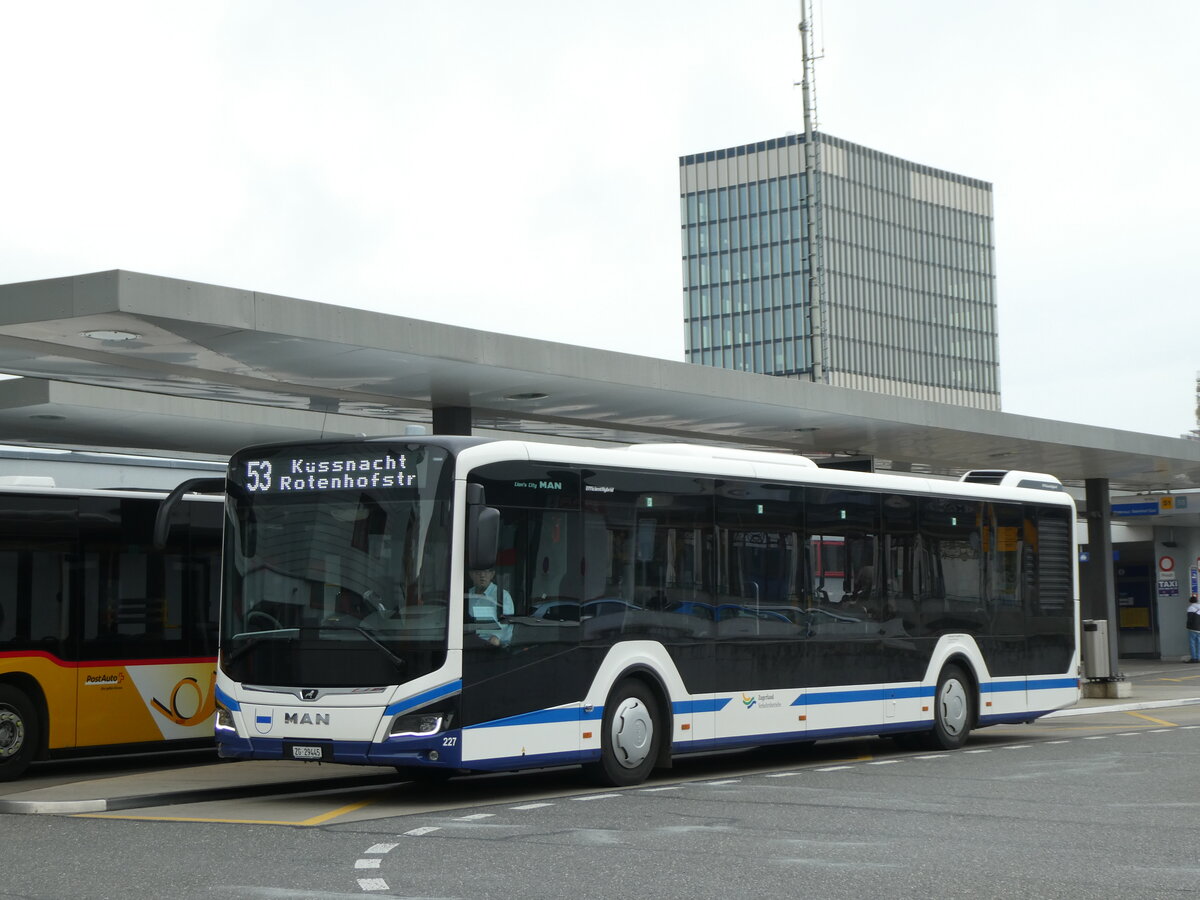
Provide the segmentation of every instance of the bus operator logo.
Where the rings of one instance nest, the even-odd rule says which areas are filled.
[[[169,703],[164,703],[156,698],[151,701],[151,705],[162,715],[175,724],[186,727],[201,724],[215,714],[215,669],[209,683],[207,694],[200,688],[198,680],[193,677],[185,677],[176,684],[171,693]]]

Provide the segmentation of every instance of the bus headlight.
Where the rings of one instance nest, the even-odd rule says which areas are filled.
[[[448,723],[448,715],[441,712],[432,712],[397,716],[393,721],[389,734],[393,736],[425,736],[435,734],[443,730]]]
[[[216,731],[221,731],[236,732],[236,728],[233,720],[232,713],[226,708],[218,703],[216,706],[216,717],[214,723],[214,727]]]

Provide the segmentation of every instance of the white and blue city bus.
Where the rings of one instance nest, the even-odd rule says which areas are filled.
[[[1054,477],[1033,473],[979,472],[956,481],[823,469],[800,456],[687,445],[596,448],[462,437],[403,438],[264,446],[237,453],[229,466],[216,730],[220,755],[240,759],[297,759],[394,766],[404,772],[496,771],[581,764],[610,785],[636,784],[681,754],[854,735],[895,735],[905,744],[957,749],[975,726],[1028,721],[1079,699],[1074,501]],[[470,593],[489,580],[492,603]]]

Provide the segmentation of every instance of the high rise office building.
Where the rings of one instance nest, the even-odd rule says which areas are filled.
[[[824,134],[813,135],[819,161],[811,193],[805,173],[804,137],[795,135],[680,158],[680,169],[686,358],[689,362],[774,375],[806,378],[841,386],[987,409],[1000,408],[990,183],[920,165]]]

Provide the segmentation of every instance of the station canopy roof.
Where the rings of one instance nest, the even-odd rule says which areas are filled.
[[[255,292],[117,270],[0,286],[0,371],[26,378],[0,382],[0,426],[8,443],[224,455],[252,443],[328,436],[403,434],[407,425],[429,425],[434,407],[470,408],[476,433],[499,432],[556,440],[705,442],[841,458],[869,457],[893,468],[950,475],[969,469],[1022,469],[1053,474],[1068,483],[1106,477],[1114,490],[1180,490],[1200,487],[1200,442],[988,411],[518,337]]]

